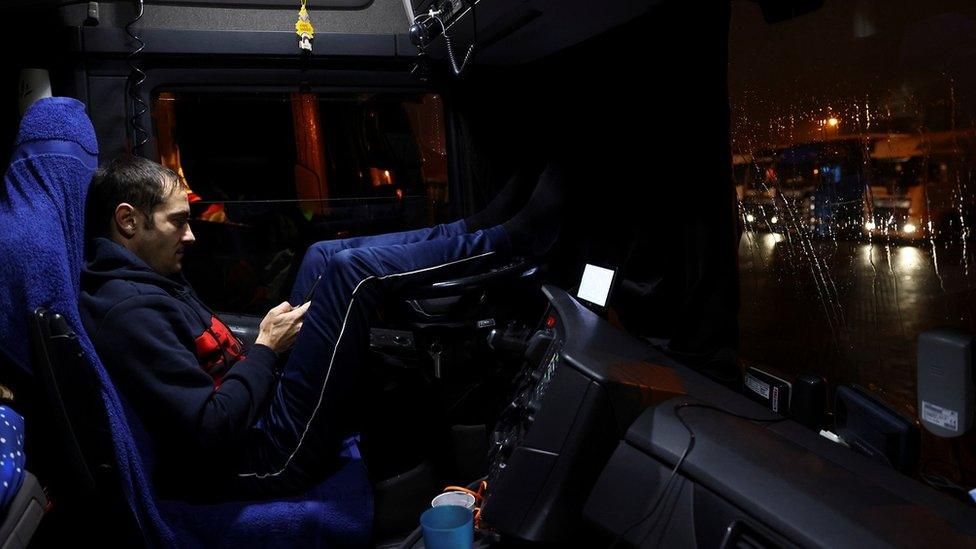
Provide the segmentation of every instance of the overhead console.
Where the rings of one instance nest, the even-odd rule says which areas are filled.
[[[584,0],[564,0],[557,2],[540,0],[411,0],[415,17],[421,20],[433,10],[447,30],[456,57],[462,57],[470,44],[475,43],[479,63],[506,65],[523,63],[538,59],[614,28],[653,8],[659,1],[625,0],[614,2],[595,2]],[[431,47],[428,52],[432,57],[443,58],[448,55],[439,22],[429,23]]]

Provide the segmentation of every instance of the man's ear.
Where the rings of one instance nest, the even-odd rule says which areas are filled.
[[[137,225],[139,221],[135,208],[131,205],[127,203],[120,203],[116,208],[114,214],[114,221],[116,229],[121,235],[127,238],[132,238],[135,234]]]

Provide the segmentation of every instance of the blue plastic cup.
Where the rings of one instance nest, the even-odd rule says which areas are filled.
[[[429,509],[422,514],[420,519],[425,547],[429,549],[470,549],[473,544],[473,515],[472,511],[462,506],[454,505],[441,505]]]

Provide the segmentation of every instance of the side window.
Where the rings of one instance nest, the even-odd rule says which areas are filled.
[[[450,204],[442,98],[434,94],[205,93],[162,91],[155,96],[153,111],[160,162],[180,173],[191,192],[192,227],[198,239],[185,265],[185,274],[200,294],[217,309],[233,312],[263,312],[286,298],[298,264],[307,246],[318,240],[411,229],[443,221]]]
[[[745,364],[791,376],[808,373],[826,377],[831,391],[842,384],[857,383],[909,417],[917,417],[916,366],[919,334],[944,326],[976,333],[976,265],[974,233],[976,218],[976,80],[972,77],[976,46],[976,5],[945,0],[892,7],[882,0],[859,0],[855,2],[827,2],[815,13],[777,24],[765,24],[755,2],[733,2],[729,81],[733,131],[734,173],[740,210],[741,355]],[[921,477],[940,477],[964,486],[976,485],[976,435],[942,440],[923,430]]]

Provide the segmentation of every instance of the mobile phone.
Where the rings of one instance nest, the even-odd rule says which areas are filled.
[[[304,300],[302,303],[303,305],[311,300],[320,281],[322,277],[321,273],[315,280],[312,284],[305,296]]]

